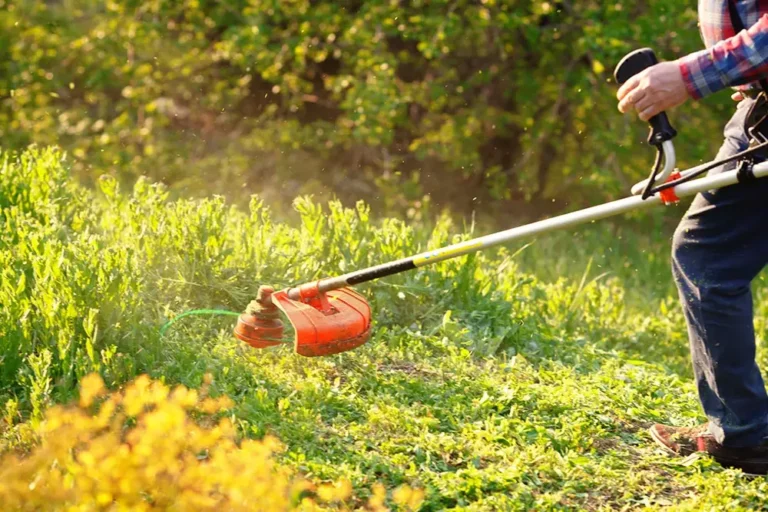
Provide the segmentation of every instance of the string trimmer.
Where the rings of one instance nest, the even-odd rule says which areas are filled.
[[[750,181],[768,175],[768,163],[752,164],[750,156],[768,146],[768,142],[752,130],[753,144],[746,151],[728,158],[710,162],[682,172],[675,170],[676,157],[672,140],[677,134],[663,111],[648,121],[651,126],[648,143],[657,149],[656,160],[648,179],[633,186],[629,197],[503,231],[395,261],[341,275],[322,279],[279,291],[266,286],[260,288],[258,297],[239,318],[235,331],[235,337],[258,349],[280,344],[283,331],[280,312],[285,315],[295,330],[294,350],[302,356],[323,356],[348,351],[365,343],[371,335],[371,310],[365,298],[348,287],[404,272],[499,245],[574,226],[654,205],[677,203],[681,198],[743,182]],[[614,75],[618,84],[622,84],[636,74],[658,62],[653,51],[646,48],[630,53],[617,66]],[[733,160],[741,160],[736,169],[693,180],[710,170]]]

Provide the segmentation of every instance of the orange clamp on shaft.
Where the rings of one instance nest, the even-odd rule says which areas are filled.
[[[661,200],[665,205],[674,204],[680,201],[679,197],[675,193],[674,187],[669,188],[659,192],[659,196]],[[676,180],[682,177],[681,173],[679,171],[675,171],[667,178],[666,183]]]
[[[316,282],[307,283],[299,287],[299,292],[302,302],[310,305],[316,309],[326,314],[330,314],[334,311],[333,306],[329,303],[327,295],[319,291],[319,281],[314,281]]]

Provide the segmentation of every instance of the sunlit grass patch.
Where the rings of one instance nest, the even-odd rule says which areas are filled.
[[[97,192],[75,186],[57,151],[30,150],[22,155],[9,155],[0,169],[0,434],[5,461],[7,503],[66,503],[85,495],[96,504],[121,497],[116,461],[132,461],[134,446],[170,456],[138,459],[128,466],[135,490],[154,483],[143,472],[154,463],[163,477],[156,502],[187,489],[177,482],[188,466],[195,491],[211,499],[236,499],[258,489],[231,487],[232,493],[204,494],[229,485],[219,479],[248,474],[268,492],[293,507],[304,494],[329,507],[326,493],[344,492],[346,507],[362,507],[381,498],[388,507],[422,497],[405,489],[423,490],[421,510],[681,509],[759,507],[764,480],[749,481],[706,460],[673,459],[656,450],[645,430],[654,421],[690,426],[702,420],[688,365],[685,327],[664,263],[664,237],[639,234],[621,224],[604,233],[591,228],[582,235],[558,234],[523,249],[507,247],[442,263],[360,287],[375,311],[372,340],[353,352],[312,360],[295,355],[289,345],[258,351],[232,338],[232,317],[190,315],[160,334],[161,326],[189,310],[203,308],[242,311],[262,284],[284,286],[395,259],[468,238],[446,215],[425,224],[373,218],[367,205],[319,204],[306,197],[295,201],[296,220],[278,220],[256,196],[247,210],[233,208],[222,199],[171,200],[164,188],[141,180],[132,191],[120,191],[113,180],[103,179]],[[764,283],[756,282],[756,332],[765,338]],[[263,452],[258,468],[245,464],[247,450]],[[227,396],[231,402],[201,402],[201,386],[213,397]],[[209,453],[223,453],[234,462],[229,468]],[[294,482],[310,482],[315,491],[294,490]],[[626,259],[604,252],[626,250]],[[207,477],[216,460],[222,469]],[[622,247],[610,245],[619,232]]]

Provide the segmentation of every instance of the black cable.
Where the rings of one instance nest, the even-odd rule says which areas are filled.
[[[649,177],[645,188],[642,194],[642,199],[644,200],[651,196],[654,192],[653,187],[656,181],[657,176],[661,168],[662,159],[663,151],[661,146],[656,146],[657,150],[655,161],[653,168]]]

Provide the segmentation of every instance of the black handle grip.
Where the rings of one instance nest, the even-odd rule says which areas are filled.
[[[619,85],[623,84],[633,76],[658,63],[658,59],[652,49],[648,48],[642,48],[634,51],[624,57],[617,66],[614,73],[614,78]],[[651,130],[648,140],[649,144],[657,146],[675,137],[677,133],[670,123],[668,118],[665,112],[661,112],[650,119]]]

